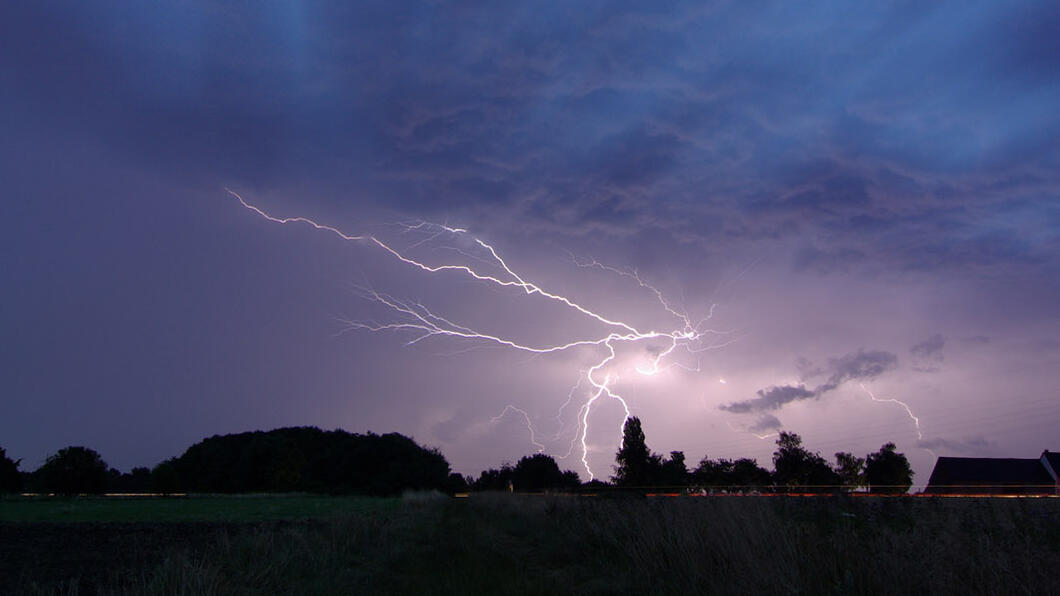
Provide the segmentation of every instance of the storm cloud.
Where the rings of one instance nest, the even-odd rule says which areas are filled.
[[[897,356],[889,352],[877,350],[861,350],[836,358],[830,358],[825,367],[813,369],[804,375],[810,377],[825,376],[827,380],[815,386],[812,390],[803,385],[792,385],[772,386],[757,391],[757,398],[725,404],[718,407],[723,410],[734,413],[749,413],[776,410],[791,402],[818,398],[824,394],[834,390],[844,383],[853,380],[872,380],[887,371],[897,367]],[[811,365],[804,361],[800,364],[804,368]]]
[[[666,343],[614,360],[615,388],[644,419],[652,447],[768,457],[769,445],[745,434],[703,433],[738,413],[766,433],[786,406],[785,423],[812,440],[847,440],[850,427],[882,425],[888,439],[913,441],[904,411],[871,404],[801,419],[793,407],[860,381],[911,405],[929,436],[957,412],[988,412],[942,436],[984,435],[997,455],[1041,448],[1056,435],[1058,409],[1027,410],[1053,391],[1060,360],[1060,71],[1060,9],[1053,3],[724,3],[316,2],[78,2],[0,2],[0,189],[8,200],[0,226],[0,282],[7,291],[0,315],[0,361],[0,394],[12,396],[0,420],[1,447],[29,468],[65,444],[90,444],[114,466],[154,465],[208,434],[299,424],[406,433],[442,449],[460,472],[473,473],[537,449],[521,416],[490,423],[509,403],[526,411],[555,455],[567,453],[586,385],[570,388],[601,356],[591,346],[527,359],[448,337],[415,343],[404,335],[344,332],[336,321],[386,317],[348,290],[348,283],[380,289],[463,323],[481,317],[510,333],[547,339],[576,331],[534,297],[489,290],[444,271],[426,276],[315,230],[268,224],[231,201],[229,187],[279,217],[309,216],[353,234],[394,232],[394,221],[446,221],[490,242],[521,275],[639,329],[669,332],[673,324],[644,287],[571,265],[569,253],[636,270],[676,307],[710,319],[725,348],[680,355],[683,364],[647,378],[633,371],[666,350]],[[597,470],[613,464],[615,401],[598,400],[587,442]],[[461,245],[430,252],[432,265],[460,256]],[[910,449],[922,478],[930,454]],[[814,361],[782,376],[796,354]]]

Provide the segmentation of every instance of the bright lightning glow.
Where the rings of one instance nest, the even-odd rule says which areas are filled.
[[[549,345],[531,345],[510,337],[482,332],[432,311],[423,303],[406,301],[371,289],[361,289],[364,297],[387,307],[396,317],[395,321],[381,323],[349,320],[343,321],[349,330],[386,331],[409,331],[415,334],[409,345],[436,336],[491,343],[534,354],[556,353],[580,347],[601,347],[606,350],[601,359],[584,371],[584,378],[593,388],[587,400],[578,410],[578,427],[570,445],[580,444],[582,464],[592,481],[594,474],[588,461],[589,447],[587,440],[591,410],[600,398],[605,396],[618,402],[626,413],[620,431],[631,414],[628,403],[614,388],[620,377],[614,373],[605,373],[599,378],[602,369],[616,361],[616,345],[663,339],[668,345],[653,355],[647,363],[635,367],[635,371],[647,376],[653,376],[671,366],[682,366],[690,370],[699,370],[673,361],[664,366],[662,362],[679,348],[693,354],[721,347],[739,339],[732,337],[713,343],[706,341],[708,337],[731,336],[731,332],[717,331],[703,328],[713,315],[714,305],[705,318],[694,322],[687,313],[674,307],[657,288],[645,282],[635,270],[622,270],[594,261],[574,261],[579,267],[596,268],[632,279],[640,287],[654,294],[664,312],[675,319],[676,327],[670,331],[640,330],[632,323],[609,317],[588,308],[565,296],[547,291],[516,273],[493,246],[469,234],[467,229],[426,222],[398,224],[407,232],[427,233],[427,237],[400,251],[373,235],[353,236],[305,217],[276,217],[248,202],[232,190],[226,189],[245,208],[271,222],[282,224],[300,223],[335,234],[346,241],[363,241],[377,247],[398,261],[427,273],[451,273],[468,276],[482,283],[521,290],[526,296],[536,296],[559,303],[580,315],[610,329],[602,334]],[[467,264],[454,263],[430,265],[408,255],[412,249],[447,237],[468,236],[482,254],[478,256],[450,247],[456,253],[502,273],[490,273]],[[531,442],[541,453],[544,449],[527,411],[508,405],[493,421],[509,413],[521,414],[530,432]],[[570,402],[578,385],[574,386],[557,417]]]

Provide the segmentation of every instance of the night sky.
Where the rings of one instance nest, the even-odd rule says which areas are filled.
[[[582,408],[595,390],[585,375],[609,354],[602,344],[538,354],[486,340],[434,335],[402,327],[374,332],[355,326],[410,323],[410,317],[372,299],[374,292],[466,328],[536,348],[605,337],[617,328],[523,287],[477,281],[461,270],[426,271],[401,261],[370,237],[429,267],[459,263],[490,275],[507,276],[476,238],[489,245],[523,281],[641,331],[678,332],[685,324],[662,304],[697,324],[698,340],[666,353],[667,337],[617,342],[615,358],[596,372],[641,420],[653,451],[683,450],[692,465],[704,457],[755,457],[769,468],[777,429],[798,432],[812,451],[868,453],[893,440],[925,483],[936,456],[1034,457],[1060,442],[1060,34],[1060,9],[1051,2],[765,3],[408,3],[387,2],[6,2],[0,5],[0,338],[0,445],[28,471],[66,445],[88,445],[121,470],[155,464],[209,435],[297,425],[404,434],[442,450],[456,471],[471,474],[536,451],[523,410],[545,451],[587,479],[578,441]],[[587,460],[597,477],[609,477],[625,412],[605,394],[588,413]],[[352,242],[301,223],[277,224],[246,208],[226,188],[276,218],[306,217],[365,239]],[[640,370],[662,355],[658,375]],[[420,221],[467,229],[456,234]]]

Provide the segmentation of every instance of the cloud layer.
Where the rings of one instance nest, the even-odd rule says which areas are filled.
[[[424,219],[453,222],[488,239],[527,277],[653,329],[654,296],[628,280],[572,266],[568,253],[636,270],[681,306],[705,316],[731,343],[688,360],[649,379],[623,369],[620,383],[656,448],[768,457],[770,443],[726,428],[729,417],[748,415],[757,434],[779,429],[778,411],[870,379],[920,412],[926,439],[983,435],[995,453],[1041,448],[1055,436],[1057,411],[1034,401],[1053,394],[1060,357],[1060,74],[1060,9],[1051,4],[963,3],[670,3],[270,2],[98,3],[48,1],[0,3],[0,185],[7,207],[0,221],[0,282],[7,291],[0,315],[0,361],[0,392],[12,398],[0,427],[9,454],[35,463],[66,443],[96,445],[115,466],[151,465],[208,434],[294,424],[402,431],[442,448],[461,472],[474,472],[530,450],[521,418],[488,423],[510,403],[547,429],[573,430],[575,406],[554,417],[595,352],[527,360],[442,340],[407,346],[408,336],[345,333],[335,321],[382,316],[347,290],[352,282],[422,303],[457,321],[481,319],[534,339],[570,332],[568,320],[523,310],[523,299],[440,274],[421,277],[348,243],[247,217],[222,189],[232,187],[282,216],[311,215],[354,234],[385,229],[388,222]],[[785,409],[784,421],[808,440],[846,450],[863,438],[916,440],[901,408],[829,409],[815,420]],[[590,440],[599,470],[610,466],[620,411],[609,401]],[[785,372],[796,354],[810,359],[793,382]],[[572,436],[564,434],[548,447],[564,454]],[[924,467],[933,461],[924,450],[907,449]],[[452,251],[426,255],[442,262]]]
[[[804,384],[773,386],[758,390],[756,398],[720,405],[719,409],[733,413],[754,413],[780,409],[786,404],[793,402],[819,398],[824,394],[836,389],[845,382],[860,380],[872,380],[884,373],[897,367],[897,356],[889,352],[877,350],[861,350],[840,357],[829,359],[824,367],[812,370],[803,375],[810,378],[824,376],[825,380],[809,390]]]

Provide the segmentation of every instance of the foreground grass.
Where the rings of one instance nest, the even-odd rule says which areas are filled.
[[[588,594],[765,593],[798,594],[1013,593],[1044,594],[1060,592],[1060,500],[752,498],[610,499],[477,495],[469,499],[405,500],[393,508],[316,523],[252,526],[220,532],[205,548],[171,548],[156,566],[113,577],[101,592],[116,594],[254,594],[415,593]],[[66,593],[76,593],[78,584],[67,583]],[[53,589],[29,586],[26,591]]]
[[[0,499],[0,522],[243,522],[320,519],[360,515],[397,506],[399,500],[361,497],[336,497],[309,495],[206,495],[181,497],[17,497]]]

